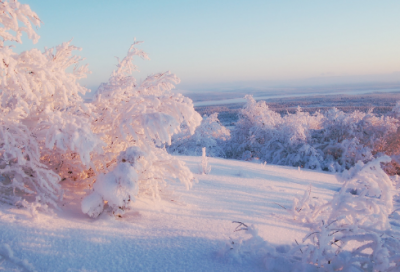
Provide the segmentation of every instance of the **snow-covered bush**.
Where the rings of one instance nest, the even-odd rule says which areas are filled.
[[[93,187],[94,191],[92,194],[97,194],[112,207],[113,211],[119,214],[132,203],[137,195],[150,195],[156,199],[160,198],[160,192],[168,180],[179,180],[189,188],[194,178],[191,172],[182,162],[168,154],[162,147],[166,144],[171,144],[171,136],[180,131],[180,125],[185,125],[192,134],[201,121],[200,115],[194,110],[192,101],[180,94],[175,94],[171,92],[174,83],[179,83],[179,79],[173,74],[169,72],[152,75],[148,77],[139,85],[131,74],[136,68],[132,63],[132,59],[136,55],[146,59],[147,55],[135,47],[136,41],[130,48],[126,57],[121,60],[107,83],[101,85],[95,98],[91,104],[93,117],[92,126],[96,133],[101,134],[101,139],[107,144],[103,148],[104,154],[97,153],[92,158],[96,171],[106,175],[100,175]],[[90,200],[84,200],[83,211],[92,215],[98,214],[90,209]],[[97,199],[90,194],[87,199],[96,199],[93,203],[93,209],[98,211]]]
[[[393,211],[394,188],[391,180],[381,168],[381,163],[388,163],[391,159],[387,156],[383,156],[364,165],[360,160],[352,169],[342,173],[340,177],[344,182],[340,191],[334,196],[332,200],[311,210],[303,210],[298,213],[309,213],[307,224],[310,228],[310,233],[302,240],[308,244],[298,246],[302,252],[301,256],[303,263],[310,263],[319,267],[324,271],[400,271],[400,257],[398,253],[400,249],[400,239],[395,237],[400,233],[395,233],[390,226],[389,217]]]
[[[389,155],[392,159],[390,163],[385,164],[384,167],[385,171],[390,175],[400,175],[400,126],[398,126],[396,130],[390,132],[392,133],[387,133],[384,137],[380,138],[376,144],[373,152],[377,154],[384,154]],[[397,101],[396,105],[388,115],[388,116],[393,118],[399,122],[400,122],[400,101]]]
[[[77,80],[86,76],[87,66],[77,67],[81,57],[72,55],[72,51],[80,49],[65,43],[55,48],[45,49],[44,53],[34,49],[18,54],[13,51],[12,46],[7,46],[1,41],[0,54],[0,88],[1,114],[0,123],[0,172],[4,178],[0,188],[1,198],[9,203],[16,203],[19,199],[18,195],[27,194],[40,196],[42,202],[57,206],[56,201],[62,197],[62,190],[58,182],[74,169],[82,170],[90,167],[90,154],[95,151],[100,151],[101,141],[88,127],[90,120],[90,111],[84,103],[81,97],[87,90],[78,84]],[[21,32],[26,32],[35,43],[39,37],[34,31],[32,25],[40,26],[40,21],[36,14],[30,10],[29,5],[23,5],[16,1],[9,2],[5,1],[0,4],[1,9],[0,20],[3,25],[0,34],[4,41],[12,41],[21,42]],[[66,71],[72,64],[76,67],[70,72]],[[69,162],[64,160],[63,156],[73,157]],[[20,21],[26,26],[19,26]]]
[[[192,183],[193,176],[184,163],[171,156],[161,147],[171,143],[171,136],[178,131],[183,123],[192,134],[202,119],[194,110],[192,101],[179,94],[174,94],[170,91],[179,80],[175,75],[168,72],[150,76],[139,85],[131,74],[137,68],[131,63],[135,54],[146,59],[147,55],[135,47],[137,41],[131,46],[126,57],[120,61],[108,82],[101,85],[94,100],[90,103],[84,103],[82,97],[88,90],[80,85],[77,80],[86,76],[88,71],[87,66],[76,66],[82,58],[72,55],[72,51],[80,49],[67,42],[43,52],[34,49],[18,54],[14,52],[11,46],[4,45],[4,41],[21,42],[21,33],[25,31],[34,42],[39,38],[32,26],[40,26],[40,20],[28,5],[22,5],[17,1],[5,1],[0,3],[1,40],[0,49],[0,103],[0,199],[13,204],[24,198],[30,202],[36,199],[56,207],[63,194],[60,182],[72,184],[71,189],[82,190],[81,183],[90,185],[95,181],[92,193],[83,200],[82,207],[83,211],[91,216],[96,216],[102,211],[105,200],[113,210],[119,214],[139,195],[149,194],[156,198],[160,198],[160,191],[168,180],[179,180],[189,187]],[[74,69],[67,69],[73,65]]]
[[[243,154],[248,154],[245,159],[249,159],[253,156],[259,155],[259,150],[268,139],[274,137],[273,132],[273,128],[282,122],[281,116],[275,112],[269,109],[264,101],[256,102],[252,96],[246,95],[247,102],[243,109],[239,113],[239,119],[236,124],[235,128],[231,133],[231,139],[229,144],[227,144],[227,156],[239,159],[243,158]]]
[[[387,153],[388,149],[385,145],[399,127],[399,120],[390,116],[377,117],[370,111],[366,113],[359,112],[345,113],[334,108],[324,113],[318,112],[312,115],[302,111],[300,106],[295,114],[288,114],[283,117],[277,113],[269,109],[264,101],[257,102],[250,96],[246,96],[247,102],[239,115],[239,119],[230,139],[225,146],[227,156],[238,159],[249,160],[255,158],[275,164],[297,166],[312,169],[316,169],[340,172],[350,168],[358,161],[368,162],[383,153]]]
[[[218,113],[214,113],[209,116],[204,115],[200,126],[197,127],[193,136],[188,129],[184,127],[181,132],[173,136],[171,145],[166,147],[170,154],[177,154],[195,156],[200,156],[202,153],[202,148],[206,146],[209,157],[225,157],[224,149],[223,146],[230,136],[230,131],[222,125],[218,119]]]
[[[262,258],[268,254],[274,253],[275,249],[269,243],[259,236],[257,228],[253,225],[248,225],[242,222],[233,221],[234,224],[238,224],[229,238],[231,238],[226,243],[220,250],[219,253],[220,257],[226,257],[234,261],[241,263],[245,260],[254,257]]]
[[[384,116],[378,117],[373,114],[371,109],[367,114],[357,111],[350,113],[345,113],[334,108],[326,112],[322,125],[323,129],[315,132],[314,139],[319,144],[318,148],[322,150],[326,167],[332,171],[342,171],[351,167],[359,160],[366,162],[371,161],[374,156],[377,152],[379,146],[383,140],[396,131],[399,125],[397,120],[389,116]]]
[[[384,167],[385,171],[390,175],[400,175],[400,128],[398,128],[398,130],[394,133],[388,135],[384,138],[382,139],[381,144],[375,151],[376,153],[389,155],[392,159],[390,163],[385,164]]]
[[[226,144],[228,157],[249,160],[253,158],[258,158],[269,163],[285,165],[289,165],[305,167],[315,169],[321,169],[322,155],[311,144],[311,130],[315,129],[319,129],[322,121],[322,115],[318,113],[311,115],[298,108],[296,114],[289,114],[283,117],[277,113],[269,109],[264,101],[256,102],[252,96],[246,96],[247,102],[245,106],[241,111],[239,115],[239,119],[234,130],[233,129],[230,142]]]

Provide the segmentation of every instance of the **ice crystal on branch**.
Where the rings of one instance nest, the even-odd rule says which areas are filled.
[[[19,3],[19,2],[15,0],[13,1],[1,1],[0,6],[0,23],[3,25],[0,28],[0,35],[2,39],[0,42],[0,46],[3,47],[5,41],[12,41],[22,43],[21,36],[24,31],[35,44],[38,40],[39,36],[33,29],[32,24],[35,26],[40,26],[40,20],[36,13],[32,11],[28,5]],[[20,27],[19,21],[25,25]]]

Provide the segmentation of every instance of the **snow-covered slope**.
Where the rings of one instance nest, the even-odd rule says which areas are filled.
[[[127,212],[123,218],[116,218],[112,215],[104,213],[96,219],[91,219],[80,212],[80,200],[85,195],[75,195],[67,194],[62,211],[58,211],[52,215],[40,212],[35,219],[28,210],[14,208],[4,205],[0,206],[0,270],[13,271],[201,271],[265,271],[263,264],[257,260],[245,259],[240,263],[221,254],[236,226],[232,221],[238,221],[257,226],[260,236],[272,244],[291,244],[304,237],[306,230],[297,227],[283,218],[286,212],[281,206],[289,208],[295,196],[301,197],[311,183],[312,195],[328,199],[341,187],[335,176],[331,174],[294,168],[259,164],[247,162],[221,159],[208,159],[212,168],[209,175],[198,175],[201,157],[179,157],[188,165],[199,181],[191,190],[187,191],[184,186],[178,183],[172,185],[174,193],[166,193],[163,201],[158,203],[142,200],[136,202],[133,209]]]

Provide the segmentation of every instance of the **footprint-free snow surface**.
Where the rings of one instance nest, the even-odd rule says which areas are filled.
[[[170,186],[172,192],[166,194],[163,201],[157,202],[138,200],[123,218],[116,218],[111,214],[105,212],[96,219],[90,219],[80,212],[79,201],[84,195],[78,195],[74,198],[65,198],[63,209],[51,215],[47,213],[39,213],[35,219],[27,209],[19,209],[4,205],[0,206],[0,270],[11,271],[266,271],[261,261],[250,258],[239,260],[231,259],[223,252],[237,225],[234,221],[255,225],[259,231],[259,235],[271,244],[293,244],[295,239],[300,240],[304,237],[306,230],[285,219],[287,215],[285,207],[290,208],[294,197],[301,197],[311,183],[313,196],[328,199],[341,187],[333,174],[284,167],[231,160],[209,158],[211,172],[207,175],[196,175],[198,182],[188,191],[179,182]],[[193,173],[199,173],[200,157],[180,157],[189,166]]]

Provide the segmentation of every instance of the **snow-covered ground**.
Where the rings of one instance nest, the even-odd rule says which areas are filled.
[[[52,214],[40,213],[34,218],[28,210],[15,208],[5,205],[0,205],[0,270],[11,271],[265,271],[263,263],[250,257],[239,262],[221,253],[237,225],[231,221],[238,221],[248,224],[253,224],[258,228],[260,236],[272,244],[293,244],[295,239],[301,240],[307,231],[284,219],[286,212],[281,206],[289,208],[295,196],[301,197],[311,183],[312,195],[328,199],[340,188],[340,184],[332,174],[287,167],[260,164],[248,162],[210,158],[209,162],[212,168],[209,175],[198,175],[201,157],[181,157],[200,181],[187,191],[184,186],[178,183],[171,186],[171,193],[165,195],[163,201],[158,203],[143,200],[139,200],[134,204],[134,208],[126,213],[123,218],[117,218],[105,212],[95,220],[90,218],[80,212],[80,200],[85,195],[67,195],[64,200],[63,210]]]

